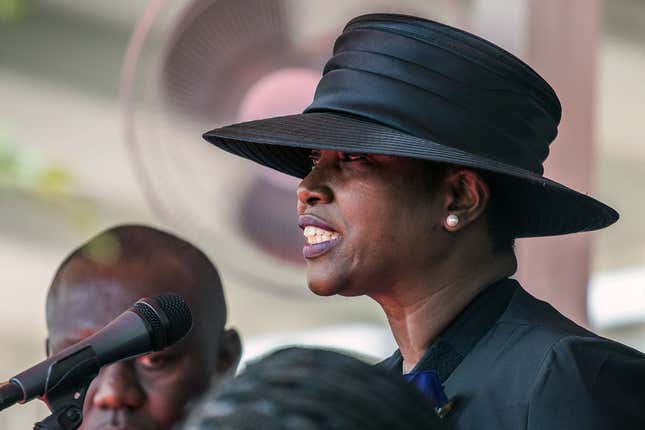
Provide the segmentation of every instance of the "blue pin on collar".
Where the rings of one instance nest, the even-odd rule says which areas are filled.
[[[408,374],[402,375],[407,382],[411,383],[425,395],[435,406],[435,410],[441,419],[448,414],[454,407],[453,402],[449,401],[444,391],[443,385],[436,371],[432,370],[425,371],[413,372]]]

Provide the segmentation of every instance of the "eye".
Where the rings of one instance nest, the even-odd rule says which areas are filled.
[[[175,359],[175,357],[169,354],[158,354],[153,353],[140,357],[136,359],[137,366],[138,366],[146,370],[159,370],[164,368],[172,363]]]
[[[309,158],[311,162],[311,167],[312,169],[317,166],[320,160],[321,156],[321,151],[319,150],[311,150],[310,155],[309,153]]]
[[[340,153],[340,159],[345,162],[353,162],[357,161],[366,160],[367,158],[368,157],[364,154],[356,153],[347,153],[344,152]]]

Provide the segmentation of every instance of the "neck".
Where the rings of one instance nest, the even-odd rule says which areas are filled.
[[[516,260],[513,253],[502,256],[493,256],[480,260],[475,264],[447,265],[451,267],[469,267],[469,272],[431,269],[417,277],[409,277],[385,289],[383,293],[372,295],[372,298],[380,304],[386,314],[390,327],[404,360],[404,371],[408,372],[418,363],[431,343],[470,302],[482,291],[491,284],[512,275],[516,269]]]

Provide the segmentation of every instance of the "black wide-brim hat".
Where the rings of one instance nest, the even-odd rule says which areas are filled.
[[[618,220],[618,213],[609,206],[543,176],[543,163],[549,153],[549,145],[556,136],[561,114],[560,103],[554,91],[534,70],[511,54],[491,43],[469,33],[425,19],[400,15],[372,14],[358,17],[349,22],[334,46],[334,54],[325,67],[312,104],[301,114],[241,123],[213,130],[203,134],[206,140],[224,150],[293,176],[304,178],[311,169],[310,151],[314,149],[408,157],[464,166],[491,173],[496,177],[496,192],[502,194],[509,212],[506,216],[515,237],[547,236],[600,229]]]

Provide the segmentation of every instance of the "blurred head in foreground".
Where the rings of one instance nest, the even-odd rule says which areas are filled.
[[[85,400],[83,430],[108,429],[167,430],[178,420],[189,400],[202,393],[211,382],[215,386],[224,378],[233,374],[238,364],[241,351],[240,338],[235,330],[225,328],[227,310],[219,276],[215,267],[202,251],[182,239],[153,228],[132,225],[115,227],[99,234],[71,253],[59,267],[48,293],[47,299],[48,355],[56,353],[96,332],[142,297],[170,292],[182,295],[192,309],[193,328],[185,338],[170,348],[131,360],[120,362],[104,367],[91,385]]]
[[[213,389],[196,405],[182,429],[187,430],[289,430],[400,429],[435,429],[444,428],[429,401],[398,375],[335,352],[313,349],[289,348],[274,353],[247,367],[243,373],[220,390]]]

